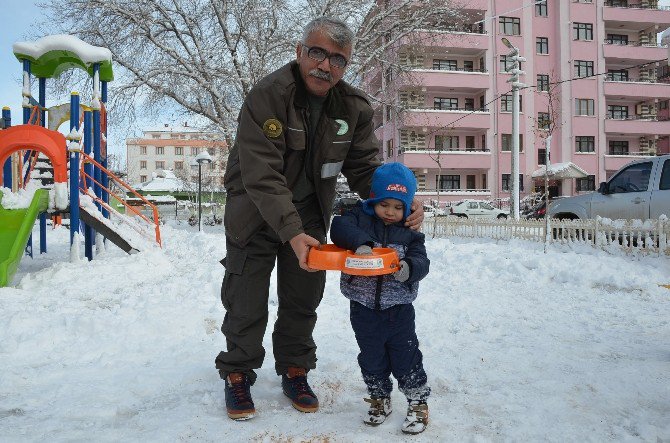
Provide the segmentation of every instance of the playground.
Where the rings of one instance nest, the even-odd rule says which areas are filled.
[[[21,42],[13,44],[13,53],[23,69],[22,124],[13,125],[11,110],[3,107],[0,123],[0,246],[0,287],[10,285],[24,255],[33,257],[33,226],[39,222],[39,254],[46,254],[48,231],[60,225],[67,219],[70,232],[70,261],[80,260],[80,245],[83,241],[85,257],[90,260],[103,249],[108,241],[129,253],[161,245],[159,214],[156,206],[107,169],[107,126],[110,120],[105,105],[108,99],[108,83],[113,80],[111,52],[105,48],[93,46],[71,35],[53,35],[31,42]],[[72,69],[83,69],[91,79],[92,91],[72,92],[67,102],[63,103],[46,98],[47,82]],[[10,206],[3,199],[3,194],[23,193],[24,204]],[[128,197],[141,202],[149,211],[140,211],[137,204],[128,204]],[[37,84],[37,98],[32,94],[33,84]],[[60,132],[67,122],[70,126],[64,134]]]

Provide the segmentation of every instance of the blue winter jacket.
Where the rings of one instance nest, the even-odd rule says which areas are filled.
[[[410,278],[405,282],[399,282],[390,274],[375,276],[356,276],[342,273],[340,284],[342,293],[348,298],[364,305],[372,309],[386,309],[395,305],[412,303],[416,299],[418,292],[418,282],[428,274],[430,261],[427,257],[424,241],[424,234],[411,230],[404,226],[404,221],[390,225],[386,225],[377,217],[366,214],[359,206],[341,216],[337,216],[333,218],[330,234],[331,240],[339,247],[354,251],[360,246],[366,244],[372,247],[390,247],[396,250],[400,259],[406,261],[410,268]]]

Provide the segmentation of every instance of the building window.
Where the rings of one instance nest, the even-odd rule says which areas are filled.
[[[145,175],[140,175],[140,182],[143,183],[147,181],[147,176]]]
[[[608,118],[611,118],[609,119],[626,120],[628,117],[628,106],[622,105],[607,105]]]
[[[141,161],[140,162],[140,169],[147,169],[147,161],[143,160]]]
[[[146,155],[147,153],[147,147],[145,146],[140,146],[140,155]]]
[[[550,114],[547,112],[538,112],[537,115],[537,128],[546,130],[550,128]]]
[[[546,0],[540,2],[535,4],[535,15],[538,16],[543,17],[547,17],[548,15],[547,3]]]
[[[664,100],[659,102],[659,110],[664,110],[668,109],[668,104],[669,104],[668,100]]]
[[[520,35],[520,18],[516,17],[504,17],[500,16],[499,19],[499,25],[500,33],[506,35]]]
[[[575,72],[574,73],[575,77],[580,78],[585,77],[589,77],[593,76],[594,72],[594,62],[590,61],[576,60],[574,63]]]
[[[454,110],[458,109],[458,98],[450,98],[434,97],[434,109],[443,110]]]
[[[609,141],[609,155],[629,155],[629,141]]]
[[[512,149],[512,135],[510,134],[502,134],[502,138],[501,149],[503,151],[511,151]],[[519,134],[519,151],[523,153],[523,134]]]
[[[537,83],[536,87],[537,91],[549,91],[549,75],[543,74],[538,74],[537,77]]]
[[[606,39],[606,44],[623,45],[628,45],[628,35],[622,34],[609,34],[608,32]]]
[[[194,156],[198,155],[199,151],[199,148],[195,147],[191,147],[190,150],[191,155]]]
[[[464,109],[467,111],[474,111],[474,98],[465,98],[464,101]]]
[[[465,149],[467,150],[465,151],[474,151],[475,149],[475,136],[466,136],[465,139],[466,145]]]
[[[152,137],[154,139],[160,139],[160,135],[156,134],[153,134]]]
[[[510,191],[512,186],[511,179],[511,174],[502,174],[502,190],[505,191]],[[523,178],[523,174],[519,174],[519,185],[520,191],[524,191]]]
[[[587,191],[595,191],[595,175],[590,175],[584,178],[576,178],[576,189],[578,192]]]
[[[620,69],[622,70],[608,70],[607,75],[607,80],[612,81],[628,81],[629,77],[628,70],[624,69]]]
[[[548,38],[546,37],[537,37],[536,40],[536,53],[539,54],[547,54],[549,53],[548,42]]]
[[[474,70],[474,62],[470,60],[465,60],[463,63],[463,71],[468,72],[473,72]]]
[[[436,177],[436,187],[441,190],[460,190],[460,175],[443,175]]]
[[[156,147],[155,150],[155,154],[158,155],[163,155],[164,153],[164,147]]]
[[[183,170],[184,162],[182,161],[175,161],[174,164],[174,169],[177,170]]]
[[[434,59],[433,62],[433,70],[439,70],[456,71],[457,69],[457,62],[456,60],[452,60]]]
[[[501,107],[501,111],[504,112],[512,112],[512,105],[513,101],[512,98],[512,94],[505,94],[500,97]],[[519,112],[523,112],[522,105],[522,96],[519,96]]]
[[[183,155],[183,147],[175,147],[175,155]]]
[[[542,149],[538,149],[538,159],[537,164],[540,165],[546,165],[546,158],[547,152],[545,148],[540,148]]]
[[[573,40],[585,40],[589,41],[593,40],[593,24],[589,23],[574,23],[573,28]]]
[[[507,56],[508,55],[500,55],[500,72],[507,72],[514,67],[515,62],[512,58]],[[519,62],[519,69],[522,69],[522,64],[523,63]]]
[[[163,161],[156,161],[155,164],[155,169],[159,170],[165,169],[165,162]]]
[[[455,151],[459,150],[459,136],[455,136],[435,135],[435,149],[438,150],[451,151]]]
[[[586,116],[594,116],[594,99],[575,99],[575,115]]]
[[[394,140],[392,139],[388,140],[387,140],[386,144],[387,152],[387,158],[393,157],[394,153]]]
[[[595,152],[595,136],[576,136],[575,138],[576,152],[584,153],[587,152]]]

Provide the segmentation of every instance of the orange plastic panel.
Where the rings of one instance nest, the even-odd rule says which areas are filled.
[[[311,248],[308,256],[307,263],[310,268],[322,270],[336,270],[347,274],[354,275],[373,276],[378,275],[389,274],[397,271],[399,260],[396,250],[392,248],[372,248],[372,255],[356,255],[351,251],[340,248],[332,244],[328,244],[317,247]]]

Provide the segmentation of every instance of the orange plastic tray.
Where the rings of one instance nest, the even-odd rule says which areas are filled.
[[[332,244],[327,244],[311,248],[308,256],[307,263],[310,268],[322,270],[337,270],[347,274],[354,275],[373,276],[378,275],[389,274],[397,271],[399,260],[396,250],[392,248],[372,248],[372,255],[356,255],[351,251],[340,248]]]

